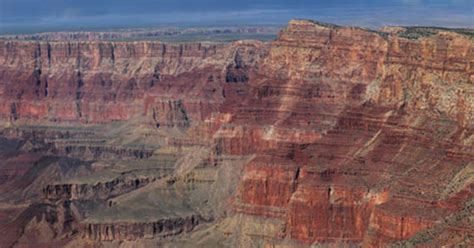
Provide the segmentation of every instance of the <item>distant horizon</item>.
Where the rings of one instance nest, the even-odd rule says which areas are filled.
[[[202,0],[198,1],[184,0],[163,0],[159,1],[139,0],[134,1],[116,0],[104,0],[98,3],[92,0],[73,1],[69,0],[0,0],[0,34],[26,34],[46,32],[109,31],[124,29],[180,27],[194,28],[205,27],[241,26],[285,26],[290,19],[307,19],[347,26],[358,26],[373,29],[378,29],[384,26],[431,26],[453,28],[474,28],[473,0],[387,0],[382,3],[371,0],[350,1],[346,0],[322,0],[317,2],[306,0],[297,0],[291,1],[276,0],[272,1],[264,0],[257,1],[243,0],[238,2],[230,1]]]
[[[15,33],[4,33],[0,32],[0,36],[6,37],[7,36],[25,36],[46,34],[53,33],[109,33],[132,32],[138,32],[142,31],[144,32],[156,30],[171,30],[175,29],[178,30],[197,29],[195,30],[204,29],[221,29],[223,30],[227,28],[252,28],[250,27],[276,29],[274,33],[276,34],[288,25],[291,20],[305,20],[328,24],[329,25],[335,25],[341,27],[355,27],[375,31],[379,31],[385,27],[397,27],[408,28],[412,27],[427,28],[435,28],[457,30],[464,30],[462,29],[474,30],[474,27],[456,27],[428,25],[386,25],[378,27],[369,27],[357,25],[343,24],[339,24],[330,22],[326,22],[315,19],[301,18],[294,18],[283,24],[240,24],[212,25],[214,24],[204,25],[198,24],[194,26],[192,25],[168,24],[147,26],[125,27],[106,27],[82,28],[78,27],[77,29],[62,29],[42,31],[38,31]]]

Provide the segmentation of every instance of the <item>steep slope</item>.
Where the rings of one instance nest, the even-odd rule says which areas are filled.
[[[377,247],[389,245],[431,247],[435,245],[467,245],[472,238],[474,142],[474,45],[472,32],[432,28],[385,28],[382,33],[353,27],[341,27],[304,20],[292,20],[274,42],[242,41],[224,44],[171,44],[148,41],[126,42],[97,41],[89,42],[66,42],[0,41],[0,109],[2,144],[0,168],[0,202],[0,243],[6,246],[53,245],[86,246],[202,246],[267,247],[352,246]]]

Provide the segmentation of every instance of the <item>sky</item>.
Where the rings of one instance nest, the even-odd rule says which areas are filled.
[[[231,0],[88,0],[0,0],[0,33],[27,33],[32,32],[107,29],[136,27],[185,26],[272,25],[285,25],[290,19],[310,19],[344,25],[362,26],[372,28],[376,28],[387,25],[412,25],[458,27],[474,28],[474,15],[473,10],[474,0]]]

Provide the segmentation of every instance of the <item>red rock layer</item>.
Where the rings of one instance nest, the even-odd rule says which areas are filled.
[[[169,45],[156,42],[131,42],[127,43],[115,42],[40,42],[0,41],[1,76],[0,93],[2,102],[0,112],[3,118],[19,119],[24,118],[53,121],[107,122],[117,120],[127,120],[133,116],[142,115],[148,109],[143,108],[146,95],[152,88],[169,90],[172,95],[173,91],[185,92],[192,96],[192,87],[201,90],[202,85],[179,84],[178,80],[172,85],[166,82],[167,77],[190,71],[199,66],[203,66],[205,59],[214,55],[223,48],[219,45],[186,44],[180,45]],[[168,112],[176,109],[162,109],[163,112]],[[212,97],[212,91],[207,96]],[[210,89],[213,85],[207,85]]]
[[[187,130],[188,139],[167,141],[174,146],[213,145],[213,156],[230,155],[255,155],[245,167],[234,201],[235,211],[245,214],[279,219],[285,223],[285,229],[271,240],[285,239],[298,240],[309,244],[315,242],[345,242],[377,247],[401,240],[429,245],[436,237],[420,241],[417,235],[433,228],[444,230],[466,230],[462,221],[450,221],[449,227],[443,221],[470,211],[472,192],[470,169],[474,160],[474,116],[473,83],[474,45],[470,37],[443,29],[432,36],[413,40],[357,28],[338,27],[306,21],[292,21],[269,46],[258,42],[238,42],[226,45],[193,44],[181,45],[168,45],[152,42],[136,42],[46,43],[2,41],[0,57],[0,116],[3,120],[20,121],[24,120],[102,122],[131,119],[138,116],[157,127],[176,127]],[[110,240],[110,227],[99,225],[99,239]],[[450,243],[449,239],[442,238],[439,242]]]
[[[408,239],[445,217],[459,210],[469,197],[465,196],[458,200],[442,200],[453,196],[445,192],[454,184],[460,184],[458,191],[473,184],[467,181],[456,182],[455,173],[468,167],[474,156],[470,137],[473,131],[472,118],[473,101],[472,84],[473,43],[468,37],[444,31],[433,37],[414,41],[392,36],[385,38],[377,33],[356,28],[327,27],[306,21],[292,21],[273,44],[262,66],[261,75],[251,82],[250,98],[238,108],[232,119],[232,129],[221,129],[222,149],[229,154],[262,153],[246,166],[235,210],[248,214],[279,218],[286,222],[285,238],[316,242],[348,241],[376,247],[398,240]],[[398,211],[406,208],[413,211]]]

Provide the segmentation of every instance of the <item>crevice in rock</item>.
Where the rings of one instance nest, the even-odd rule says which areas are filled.
[[[49,91],[48,86],[48,81],[49,80],[45,79],[44,92],[44,96],[47,97],[48,95],[48,89]]]
[[[112,65],[115,66],[115,47],[113,43],[111,46],[111,57]]]
[[[52,49],[51,45],[48,41],[47,46],[47,54],[48,62],[48,66],[51,67],[52,53],[51,55]]]
[[[76,94],[76,107],[77,113],[79,117],[82,117],[82,101],[81,101],[83,97],[83,90],[84,82],[82,78],[82,75],[80,71],[78,71],[77,74]]]
[[[10,116],[10,120],[15,121],[18,119],[17,105],[14,101],[10,106],[10,111],[11,115]]]

